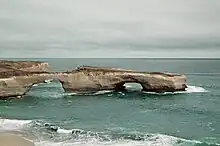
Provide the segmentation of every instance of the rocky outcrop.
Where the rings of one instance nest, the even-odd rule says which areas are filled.
[[[41,73],[50,72],[48,63],[41,62],[27,61],[14,61],[0,60],[0,78],[6,78],[16,76],[21,76],[30,75],[35,73],[36,74]]]
[[[183,75],[166,73],[150,72],[138,72],[129,70],[117,69],[107,68],[85,67],[80,67],[73,71],[72,72],[60,75],[57,75],[56,78],[61,81],[62,84],[65,91],[70,92],[86,92],[104,90],[123,90],[124,88],[123,84],[128,83],[138,83],[142,85],[144,91],[159,92],[165,92],[184,91],[186,87],[186,77]]]
[[[5,69],[9,69],[26,71],[31,72],[50,72],[48,63],[36,61],[14,61],[0,60],[0,67]]]
[[[31,74],[23,76],[22,75],[18,76],[16,76],[8,78],[4,78],[0,79],[0,98],[4,99],[7,98],[12,98],[17,97],[15,98],[20,98],[31,89],[34,84],[43,83],[45,82],[45,80],[53,79],[53,76],[49,74],[45,74],[41,73],[43,74]]]
[[[52,78],[50,75],[49,71],[49,67],[47,63],[42,62],[24,61],[9,61],[4,60],[0,61],[0,98],[2,99],[14,97],[20,98],[21,97],[27,92],[29,91],[34,84],[41,83],[48,79]]]
[[[14,62],[0,61],[0,95],[1,99],[5,98],[16,97],[21,97],[30,90],[33,85],[35,84],[44,82],[46,80],[59,80],[63,87],[66,92],[71,92],[84,93],[97,91],[104,90],[124,90],[124,83],[138,83],[142,85],[144,91],[159,92],[167,92],[184,91],[186,88],[186,77],[183,75],[167,73],[151,72],[140,72],[129,70],[110,68],[88,67],[80,67],[76,69],[71,72],[49,72],[48,65],[47,63],[37,62]]]

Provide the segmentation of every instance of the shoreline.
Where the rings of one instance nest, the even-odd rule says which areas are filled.
[[[26,137],[21,135],[21,134],[14,132],[16,133],[10,132],[0,132],[0,146],[35,146],[34,142]]]

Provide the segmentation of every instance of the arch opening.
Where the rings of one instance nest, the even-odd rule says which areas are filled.
[[[126,82],[118,84],[116,86],[116,91],[126,90],[127,91],[143,91],[143,85],[141,83],[135,82]]]
[[[64,92],[64,90],[60,81],[56,79],[49,79],[51,80],[46,80],[39,83],[36,83],[29,87],[30,88],[26,91],[24,95],[27,96],[33,96],[38,95],[40,97],[44,97],[46,98],[51,97],[55,97],[59,95]]]

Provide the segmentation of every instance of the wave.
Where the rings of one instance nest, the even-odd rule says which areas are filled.
[[[189,86],[188,84],[186,91],[184,92],[189,93],[198,93],[209,92],[209,91],[201,87],[195,86]]]
[[[61,95],[65,96],[69,96],[80,95],[86,96],[93,95],[100,95],[115,92],[112,90],[99,90],[101,91],[97,91],[89,93],[73,93],[75,92],[71,93],[64,93]]]
[[[53,80],[44,81],[47,82],[49,86],[44,85],[43,87],[47,89],[48,88],[52,88],[47,90],[51,91],[44,97],[43,95],[45,94],[41,94],[44,92],[39,93],[41,97],[42,95],[44,99],[45,98],[52,98],[52,99],[56,98],[60,98],[70,96],[94,96],[99,95],[108,94],[108,95],[113,93],[113,92],[117,94],[123,95],[123,96],[133,92],[140,93],[152,94],[161,95],[179,94],[190,93],[197,93],[210,92],[202,87],[197,86],[187,85],[186,91],[168,92],[160,93],[152,92],[142,91],[141,92],[142,88],[140,85],[136,84],[125,84],[125,91],[119,91],[119,92],[112,90],[103,90],[91,92],[85,93],[77,93],[71,92],[73,93],[68,93],[61,91],[62,90],[57,91],[57,87],[60,87],[56,84],[51,84],[49,83]],[[33,92],[29,92],[28,95],[35,96],[37,91]],[[52,90],[53,89],[58,92],[51,92]],[[40,84],[36,84],[33,86],[37,86]],[[56,90],[55,88],[56,86]],[[39,91],[41,91],[40,89]],[[48,95],[49,93],[49,97]]]
[[[192,146],[220,146],[220,144],[216,143],[210,143],[202,142],[194,140],[189,140],[172,136],[161,134],[152,134],[130,133],[99,133],[90,131],[86,131],[79,129],[65,130],[67,129],[58,129],[57,132],[59,134],[71,134],[71,139],[70,137],[66,139],[65,138],[58,141],[54,140],[46,140],[40,141],[36,143],[36,146],[70,146],[74,145],[85,146],[107,146],[105,145],[114,146],[185,146],[183,145]],[[63,136],[61,135],[57,135],[58,137]]]
[[[183,139],[171,136],[160,134],[154,134],[126,133],[98,133],[89,131],[85,131],[80,129],[74,129],[70,130],[65,130],[64,134],[72,132],[71,133],[72,138],[66,140],[56,141],[58,142],[46,140],[47,141],[41,141],[35,144],[38,146],[66,146],[77,145],[88,146],[93,145],[102,146],[106,145],[115,146],[138,146],[142,145],[151,146],[170,146],[177,145],[185,143],[189,143],[193,144],[200,143],[200,142],[188,140]]]
[[[159,93],[153,92],[148,92],[144,91],[144,93],[149,94],[166,95],[169,94],[179,94],[194,93],[199,93],[210,92],[202,87],[196,86],[191,86],[187,85],[186,91],[182,91],[170,92]]]
[[[0,131],[12,131],[21,129],[26,125],[32,122],[31,120],[25,120],[9,119],[4,119],[0,118]]]
[[[88,93],[63,93],[62,96],[81,96],[79,95],[85,96],[89,96],[100,95],[112,93],[114,92],[119,93],[119,94],[125,96],[123,95],[129,94],[129,92],[137,92],[149,94],[164,95],[171,95],[178,94],[195,93],[199,93],[210,92],[202,87],[197,86],[193,86],[187,85],[186,91],[167,92],[161,93],[153,92],[141,91],[139,88],[131,86],[132,85],[126,85],[126,88],[125,88],[128,93],[126,92],[121,91],[117,92],[113,90],[104,90]]]
[[[45,80],[44,83],[50,84],[53,80],[54,79],[48,79],[50,80]]]
[[[155,139],[152,138],[151,140],[147,141],[140,141],[124,140],[122,139],[117,141],[105,142],[101,142],[95,139],[90,139],[86,141],[71,141],[61,142],[43,141],[36,143],[36,146],[70,146],[74,145],[85,146],[107,146],[105,145],[114,146],[171,146],[175,145],[175,141],[174,141],[168,137],[163,137],[158,135],[158,137],[155,137]]]
[[[54,79],[50,79],[48,80],[44,80],[44,82],[35,84],[34,83],[33,87],[36,87],[40,85],[46,84],[50,84],[53,80]]]
[[[0,119],[0,130],[5,129],[14,131],[15,130],[21,130],[25,129],[26,133],[28,131],[35,134],[37,138],[34,142],[36,146],[70,146],[74,145],[87,146],[97,145],[95,146],[104,146],[106,145],[113,146],[166,146],[191,145],[202,146],[206,145],[215,146],[220,146],[218,143],[214,144],[210,143],[206,143],[194,140],[189,140],[177,137],[167,135],[163,134],[151,134],[145,133],[131,132],[127,133],[122,131],[123,132],[116,133],[111,131],[105,132],[99,132],[87,131],[80,129],[71,129],[69,130],[64,128],[58,127],[55,125],[45,122],[41,120],[36,121],[28,120],[6,119]]]

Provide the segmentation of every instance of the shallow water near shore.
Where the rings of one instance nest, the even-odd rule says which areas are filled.
[[[39,60],[48,62],[55,71],[71,70],[76,67],[82,65],[117,67],[142,71],[164,71],[185,74],[188,79],[188,87],[186,91],[182,92],[157,94],[159,93],[141,92],[141,85],[133,84],[126,85],[127,91],[122,92],[104,91],[97,92],[85,95],[74,94],[65,94],[59,82],[54,81],[34,86],[23,99],[0,101],[0,131],[20,131],[34,139],[36,146],[69,146],[76,145],[89,146],[94,145],[103,146],[101,145],[122,146],[128,145],[135,146],[174,146],[178,145],[185,146],[205,146],[209,145],[213,146],[220,145],[220,107],[220,60],[207,60],[197,59],[185,60],[172,59],[168,60],[162,59],[24,59],[27,60]]]

